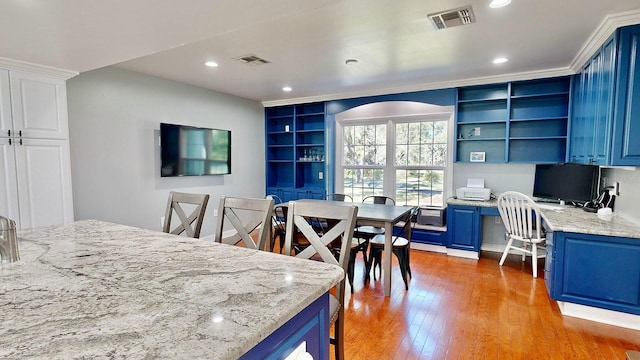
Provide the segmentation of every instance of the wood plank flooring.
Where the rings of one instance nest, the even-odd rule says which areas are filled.
[[[348,296],[346,308],[345,356],[347,360],[366,359],[608,359],[625,359],[625,350],[640,350],[640,331],[632,330],[574,318],[562,316],[555,301],[549,299],[543,278],[544,260],[539,260],[539,279],[533,279],[529,260],[522,264],[519,256],[511,254],[502,268],[498,264],[500,254],[483,252],[479,261],[412,249],[411,264],[413,275],[406,292],[394,257],[391,297],[385,297],[380,279],[364,284],[363,278],[364,268],[360,253],[356,266],[355,293]]]

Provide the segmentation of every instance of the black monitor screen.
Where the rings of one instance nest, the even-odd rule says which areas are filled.
[[[586,202],[595,198],[597,194],[599,171],[598,166],[590,165],[568,164],[560,163],[562,164],[540,164],[536,165],[533,195],[534,197],[575,202]]]
[[[160,128],[161,163],[161,176],[188,176],[231,174],[231,132],[227,130],[213,129],[161,123]]]

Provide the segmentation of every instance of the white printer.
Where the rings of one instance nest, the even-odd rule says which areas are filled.
[[[456,198],[463,200],[473,200],[486,201],[490,200],[491,193],[490,189],[484,187],[484,179],[478,178],[469,178],[467,181],[467,185],[468,186],[456,189]]]

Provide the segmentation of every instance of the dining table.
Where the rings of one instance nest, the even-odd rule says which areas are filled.
[[[356,222],[358,226],[366,225],[384,228],[385,242],[383,260],[383,284],[385,296],[390,296],[391,290],[392,239],[394,225],[403,220],[414,207],[410,206],[382,204],[330,201],[333,204],[345,206],[350,206],[354,205],[358,207],[357,218]],[[330,200],[299,199],[294,201],[301,202],[315,202],[319,201],[326,202]]]

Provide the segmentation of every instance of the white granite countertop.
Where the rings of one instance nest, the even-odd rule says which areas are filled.
[[[541,209],[542,214],[546,224],[553,231],[558,231],[580,233],[609,236],[613,236],[633,238],[640,238],[640,226],[620,216],[615,215],[609,220],[604,220],[599,218],[596,213],[587,212],[579,208],[567,206],[562,210],[555,210]],[[451,205],[490,207],[496,207],[496,201],[474,201],[466,200],[450,199],[446,202]]]
[[[2,319],[0,330],[0,358],[5,359],[235,359],[242,355],[331,288],[344,276],[342,269],[336,266],[282,255],[242,248],[93,220],[89,220],[58,227],[48,227],[18,232],[21,260],[14,263],[0,263],[0,312]]]

